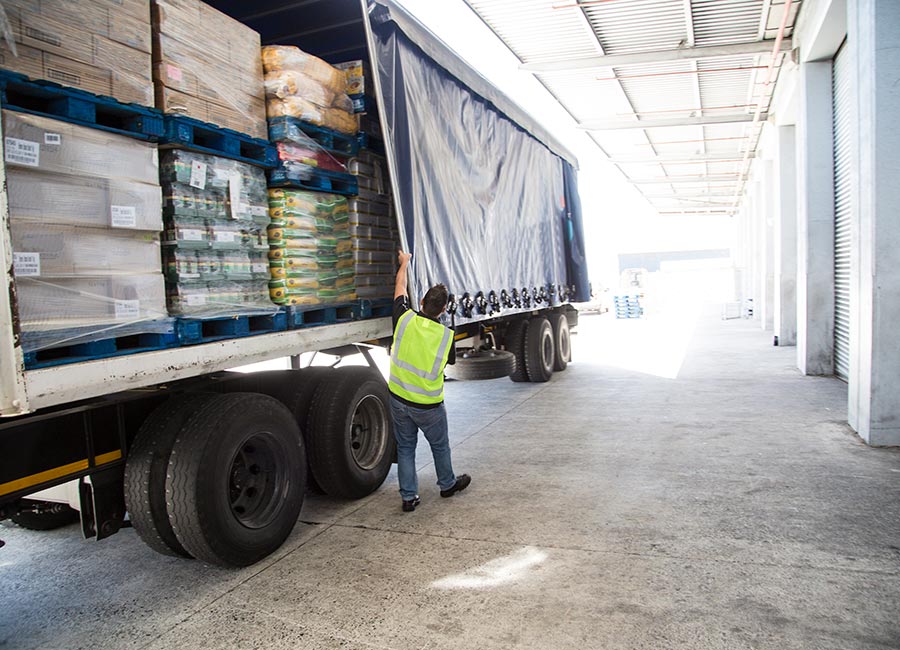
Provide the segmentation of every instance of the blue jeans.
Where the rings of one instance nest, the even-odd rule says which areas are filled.
[[[398,450],[398,476],[401,496],[405,500],[412,500],[418,494],[418,483],[415,459],[419,428],[423,433],[431,448],[437,475],[437,483],[441,490],[449,489],[457,482],[452,467],[446,410],[444,404],[432,409],[419,409],[400,402],[391,396],[391,410]]]

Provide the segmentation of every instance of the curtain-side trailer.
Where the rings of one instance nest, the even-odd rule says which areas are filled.
[[[7,287],[0,295],[0,515],[38,529],[67,521],[72,511],[44,496],[47,489],[67,485],[73,496],[60,498],[79,509],[85,537],[106,538],[128,522],[153,550],[229,566],[246,566],[275,551],[297,522],[308,480],[313,479],[327,493],[346,498],[362,498],[382,485],[394,456],[387,387],[368,354],[369,346],[389,346],[392,330],[389,316],[363,318],[284,331],[26,370],[21,342],[6,182],[0,193],[0,259]],[[589,299],[574,157],[553,137],[392,0],[319,0],[297,3],[216,1],[209,4],[260,32],[264,44],[294,44],[329,61],[364,59],[370,70],[402,246],[413,254],[408,293],[414,306],[432,284],[443,282],[452,293],[448,312],[456,326],[457,366],[449,370],[462,380],[510,375],[514,381],[546,381],[570,360],[569,330],[578,320],[571,303]],[[245,374],[224,372],[228,369],[309,351],[362,352],[370,366],[323,367]]]

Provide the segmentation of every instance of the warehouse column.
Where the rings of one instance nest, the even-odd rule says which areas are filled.
[[[858,128],[858,228],[854,227],[858,248],[858,262],[851,265],[851,306],[859,317],[851,323],[851,346],[849,422],[865,441],[877,445],[900,445],[900,326],[900,220],[896,217],[900,211],[900,131],[897,127],[900,110],[900,4],[894,0],[859,0],[848,4],[848,43],[856,61]]]
[[[795,126],[778,126],[775,142],[776,152],[774,174],[774,186],[776,190],[775,221],[775,252],[774,267],[775,279],[774,332],[780,346],[794,346],[797,342],[797,243]]]
[[[803,62],[799,72],[800,101],[799,105],[797,155],[798,173],[798,239],[797,314],[797,364],[802,373],[809,375],[833,375],[834,297],[834,204],[832,134],[832,94],[831,61]]]
[[[774,243],[773,199],[774,191],[773,164],[771,160],[760,160],[760,181],[757,187],[758,205],[761,233],[760,281],[761,285],[760,323],[762,330],[772,330],[774,322]]]

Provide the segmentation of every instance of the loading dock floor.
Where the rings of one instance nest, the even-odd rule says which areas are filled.
[[[425,442],[420,451],[422,505],[413,513],[401,513],[395,473],[375,495],[356,503],[309,497],[293,537],[271,558],[246,570],[228,571],[153,554],[128,530],[100,543],[82,541],[75,526],[40,534],[0,524],[6,547],[0,550],[0,648],[542,648],[762,648],[873,649],[900,648],[900,449],[867,448],[846,426],[846,385],[832,378],[802,378],[793,366],[794,348],[776,348],[754,321],[721,321],[710,310],[698,321],[616,321],[609,316],[585,316],[573,343],[576,362],[546,385],[514,384],[506,380],[447,384],[455,469],[474,475],[470,489],[450,499],[439,499]]]

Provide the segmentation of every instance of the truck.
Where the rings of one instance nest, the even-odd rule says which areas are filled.
[[[84,537],[101,540],[130,525],[154,551],[231,567],[249,566],[279,548],[296,523],[309,483],[338,498],[362,498],[382,486],[395,456],[387,386],[371,355],[372,348],[389,348],[392,334],[391,310],[353,309],[351,318],[301,328],[37,368],[25,368],[10,233],[6,182],[0,195],[0,254],[7,290],[0,293],[0,519],[10,518],[31,529],[50,528],[79,518]],[[516,382],[545,382],[571,360],[570,331],[578,322],[572,303],[590,299],[574,156],[561,142],[472,68],[393,0],[335,0],[293,3],[218,0],[208,3],[261,33],[263,43],[294,44],[329,61],[360,60],[368,67],[376,124],[382,138],[402,248],[413,253],[408,292],[413,306],[435,282],[448,285],[458,362],[447,373],[460,380],[508,376]],[[301,352],[363,356],[364,365],[298,367]],[[282,357],[292,358],[290,369],[238,374],[228,369]]]

